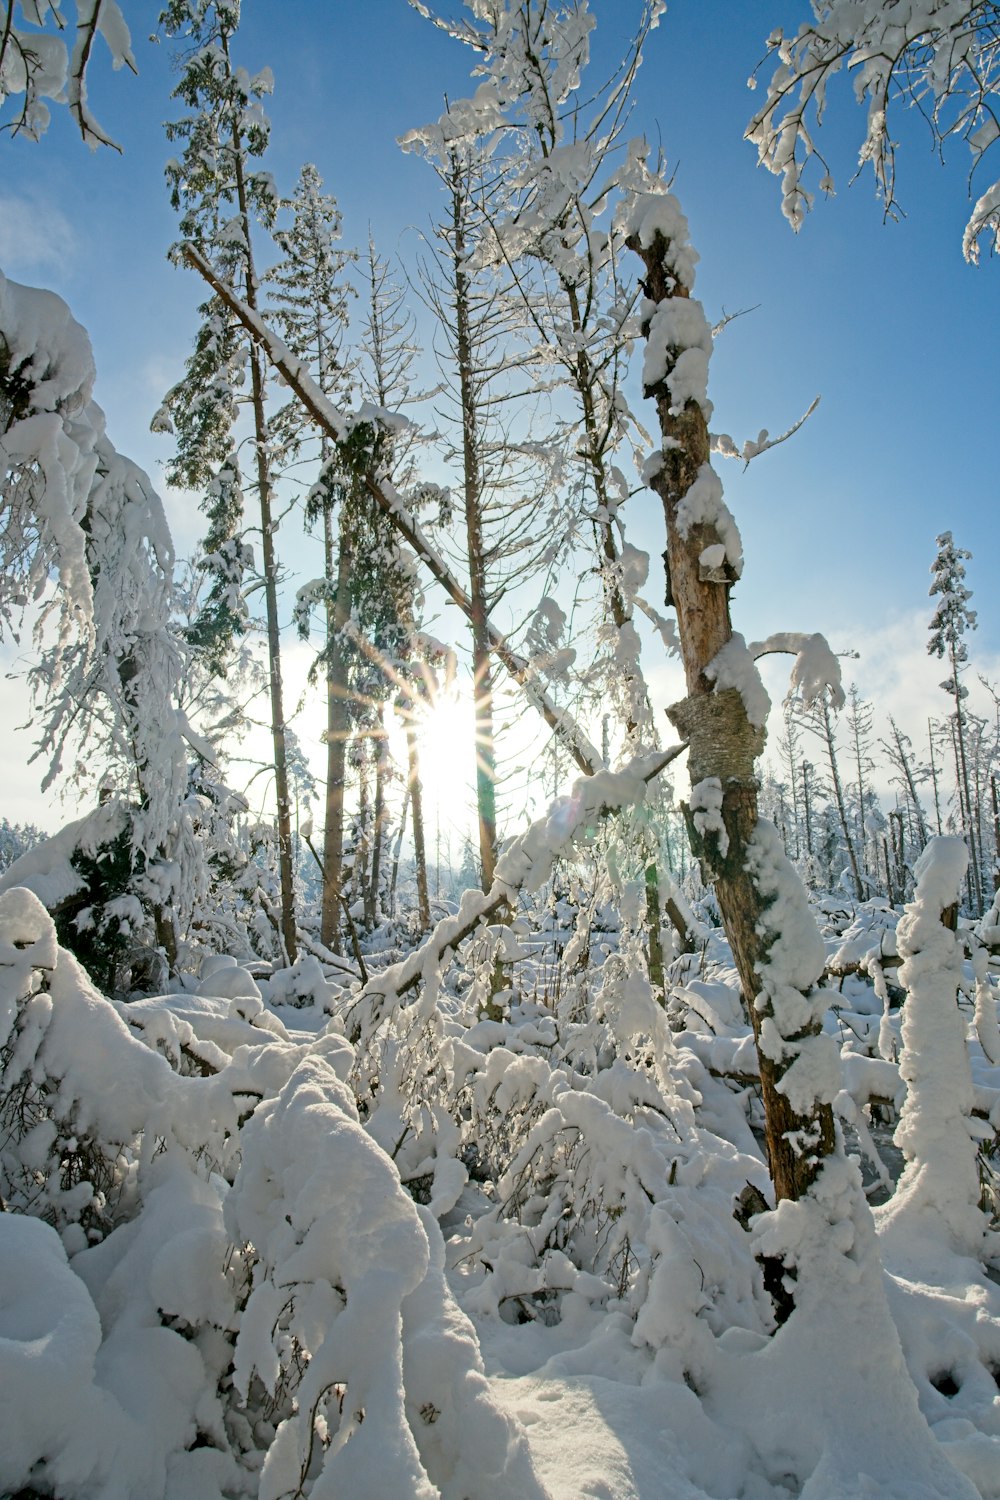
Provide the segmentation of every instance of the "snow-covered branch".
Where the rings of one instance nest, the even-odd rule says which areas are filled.
[[[711,450],[723,457],[741,459],[746,467],[757,456],[785,442],[797,433],[818,407],[821,397],[817,396],[800,418],[779,436],[771,438],[766,428],[761,430],[755,440],[747,439],[740,449],[729,434],[711,434]],[[717,330],[713,329],[713,336]]]
[[[63,38],[43,30],[50,17],[61,31],[66,23],[55,3],[28,2],[19,7],[31,29],[14,24],[14,2],[10,0],[0,34],[0,106],[10,97],[21,99],[18,117],[3,127],[37,141],[47,129],[51,116],[49,101],[68,105],[85,143],[93,149],[103,145],[118,151],[122,148],[107,134],[91,112],[88,104],[87,73],[95,40],[99,33],[106,42],[114,69],[125,66],[137,73],[128,29],[117,0],[76,0],[76,39],[71,55]]]
[[[778,632],[761,641],[752,642],[747,649],[755,660],[769,654],[790,654],[796,656],[790,679],[789,694],[794,695],[797,691],[805,708],[816,702],[828,691],[832,706],[839,709],[844,706],[845,700],[839,659],[833,652],[824,636],[819,633]]]
[[[510,910],[520,892],[536,892],[550,876],[555,861],[569,852],[588,828],[592,828],[597,820],[637,805],[645,798],[645,787],[687,748],[683,744],[637,758],[618,771],[603,770],[575,781],[569,795],[555,800],[547,814],[507,844],[497,862],[496,877],[489,891],[466,890],[457,913],[441,920],[425,941],[402,961],[374,977],[360,992],[352,1009],[368,1003],[381,1013],[385,999],[400,997],[437,971],[443,959],[490,919]]]
[[[866,108],[866,130],[859,154],[859,170],[870,164],[886,216],[896,215],[896,134],[892,113],[908,105],[916,106],[929,128],[932,143],[940,150],[949,137],[960,136],[970,147],[973,174],[1000,135],[996,98],[1000,71],[1000,5],[979,0],[896,0],[890,5],[858,4],[856,0],[812,0],[813,19],[802,24],[793,36],[778,28],[768,39],[768,54],[776,59],[764,102],[747,127],[747,138],[757,147],[759,162],[782,180],[782,211],[794,229],[799,229],[815,195],[803,185],[810,158],[815,157],[823,169],[817,187],[829,196],[835,190],[832,174],[816,143],[813,131],[823,123],[830,83],[841,70],[852,74],[855,99]],[[980,240],[987,235],[993,250],[1000,244],[1000,182],[994,180],[977,199],[963,234],[965,259],[978,262]]]

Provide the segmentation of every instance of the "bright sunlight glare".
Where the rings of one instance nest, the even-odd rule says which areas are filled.
[[[441,816],[454,822],[464,834],[467,829],[475,779],[473,702],[469,692],[460,691],[441,696],[418,718],[418,739],[421,780],[427,801],[440,809]]]

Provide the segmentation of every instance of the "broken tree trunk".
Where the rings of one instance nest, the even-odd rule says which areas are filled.
[[[671,193],[637,197],[630,214],[627,243],[643,262],[644,391],[656,401],[663,447],[650,483],[662,501],[667,535],[668,602],[675,607],[688,696],[668,710],[671,721],[690,746],[691,801],[685,810],[692,846],[716,892],[758,1050],[769,1164],[777,1199],[797,1199],[809,1188],[836,1143],[831,1105],[838,1072],[821,1035],[822,1006],[813,996],[822,965],[822,948],[798,881],[771,826],[759,823],[754,761],[763,749],[767,699],[744,641],[732,629],[728,595],[742,565],[738,533],[711,465],[706,386],[712,334],[700,304],[690,294],[695,256],[688,239],[686,220]]]

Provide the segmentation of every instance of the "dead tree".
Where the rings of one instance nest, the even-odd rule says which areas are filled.
[[[822,1005],[813,989],[822,967],[822,947],[812,923],[816,953],[804,950],[800,963],[789,962],[789,940],[810,949],[804,894],[780,848],[777,832],[759,821],[755,761],[764,747],[767,700],[746,644],[732,630],[729,594],[742,566],[738,533],[711,465],[706,393],[711,330],[700,304],[691,295],[694,259],[685,219],[673,194],[638,195],[629,211],[627,243],[643,264],[644,391],[655,400],[663,442],[657,466],[649,481],[662,501],[667,537],[668,602],[675,608],[688,696],[667,710],[671,721],[689,745],[691,800],[684,810],[693,847],[715,889],[757,1045],[770,1170],[778,1199],[798,1199],[811,1185],[836,1143],[831,1105],[836,1088],[836,1067],[821,1063],[807,1083],[807,1070],[822,1058]]]

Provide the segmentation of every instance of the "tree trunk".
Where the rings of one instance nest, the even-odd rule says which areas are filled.
[[[294,901],[291,820],[280,651],[280,636],[276,581],[277,569],[274,536],[276,527],[272,512],[272,490],[268,450],[268,432],[264,402],[264,385],[261,354],[252,344],[250,350],[251,389],[262,540],[262,568],[264,581],[272,739],[274,762],[281,903],[281,936],[287,962],[293,964],[298,956]],[[257,309],[257,285],[250,240],[250,219],[242,161],[242,142],[238,126],[233,128],[233,145],[239,214],[245,243],[246,281],[246,303],[253,314]]]
[[[321,941],[340,955],[340,911],[343,892],[343,859],[346,769],[346,751],[349,727],[347,670],[342,631],[350,615],[349,587],[352,557],[349,529],[342,513],[339,528],[335,597],[326,602],[327,630],[327,764],[326,803],[321,920]],[[331,581],[333,574],[332,519],[328,508],[324,514],[324,539],[326,554],[326,577]]]
[[[371,815],[369,793],[369,771],[368,756],[370,741],[362,731],[355,740],[354,763],[358,772],[358,809],[352,877],[352,905],[359,899],[367,912],[370,875],[371,837]]]
[[[486,585],[486,557],[483,534],[482,493],[478,431],[478,408],[473,369],[468,277],[464,265],[466,251],[464,217],[465,203],[463,180],[457,160],[453,158],[452,197],[455,332],[462,418],[464,501],[471,612],[475,731],[475,772],[482,890],[488,891],[493,883],[496,852],[496,761],[493,712],[493,694]]]
[[[776,1000],[773,978],[767,974],[777,933],[765,915],[777,898],[764,873],[767,834],[759,835],[755,762],[764,745],[764,729],[751,722],[744,698],[735,686],[718,690],[709,669],[733,638],[729,607],[729,583],[720,577],[716,550],[705,560],[706,549],[725,544],[733,524],[721,501],[721,489],[709,465],[710,450],[705,411],[695,398],[674,399],[668,383],[683,354],[710,348],[710,330],[699,305],[676,306],[690,295],[683,274],[689,252],[682,216],[668,207],[678,239],[667,239],[660,228],[634,233],[627,242],[643,261],[647,313],[642,332],[665,342],[651,349],[649,369],[654,372],[662,354],[665,373],[646,385],[646,394],[655,397],[663,441],[660,467],[650,481],[662,501],[666,526],[669,591],[675,607],[688,696],[667,712],[681,736],[688,741],[692,799],[685,813],[694,849],[715,889],[757,1046],[769,1163],[777,1199],[797,1199],[810,1187],[836,1143],[829,1089],[794,1089],[798,1110],[784,1090],[795,1062],[819,1039],[821,1024],[807,979],[798,1006],[788,1006],[786,994]],[[779,877],[786,891],[793,874],[786,862]],[[701,503],[685,505],[696,482]],[[666,199],[645,200],[659,212]],[[778,858],[781,841],[772,829]]]
[[[927,844],[929,836],[923,811],[917,792],[911,764],[904,745],[902,736],[894,720],[890,717],[890,726],[913,811],[917,821],[917,830],[921,843],[921,850]]]
[[[430,926],[430,917],[421,785],[419,774],[419,763],[416,730],[409,719],[406,728],[406,735],[408,758],[408,788],[412,810],[414,851],[418,904],[418,913],[421,930],[426,931]]]
[[[385,784],[387,769],[387,754],[384,715],[384,703],[380,702],[378,706],[379,726],[373,745],[375,752],[375,779],[371,863],[371,872],[366,903],[365,921],[369,931],[373,931],[378,924],[380,914],[379,891],[381,872],[385,817]]]
[[[393,853],[393,857],[388,896],[388,908],[390,917],[394,918],[396,910],[396,893],[398,878],[398,869],[405,829],[410,797],[410,787],[407,783],[404,795]]]
[[[852,873],[856,899],[860,902],[864,900],[864,887],[859,866],[858,858],[849,826],[838,764],[829,702],[825,696],[821,699],[821,711],[824,736],[834,789],[839,821],[847,850]]]

